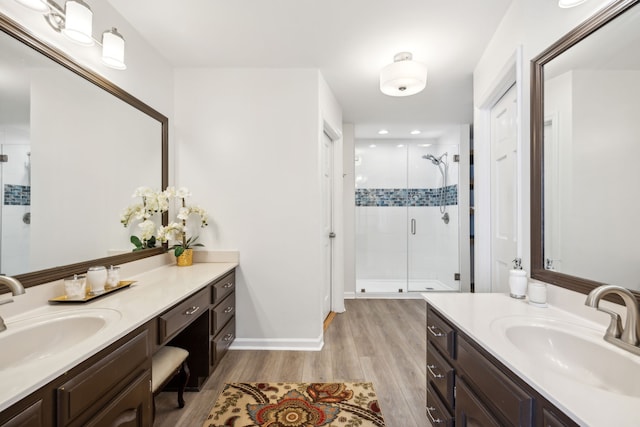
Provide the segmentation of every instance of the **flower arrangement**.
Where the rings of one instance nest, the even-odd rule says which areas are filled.
[[[199,236],[188,237],[187,219],[193,214],[198,215],[201,229],[207,225],[208,214],[202,207],[187,205],[186,199],[192,195],[187,188],[181,188],[177,190],[172,186],[163,191],[155,191],[148,187],[138,187],[132,196],[133,198],[141,197],[142,202],[133,204],[126,208],[121,217],[120,222],[126,227],[136,220],[141,221],[138,225],[140,236],[132,235],[130,241],[135,247],[133,251],[141,250],[155,247],[158,242],[176,241],[177,243],[168,248],[173,251],[177,258],[190,248],[204,245],[196,242]],[[157,214],[161,214],[168,211],[171,199],[180,200],[177,209],[176,221],[171,222],[166,226],[161,226],[156,229],[156,224],[151,217]],[[155,235],[157,230],[157,239]]]
[[[168,187],[163,194],[167,200],[172,198],[180,201],[180,205],[176,217],[176,221],[171,222],[166,226],[158,228],[158,240],[164,242],[172,240],[179,242],[168,248],[174,250],[174,255],[178,257],[183,254],[185,250],[198,246],[205,246],[196,242],[199,236],[194,236],[188,237],[187,219],[194,214],[199,216],[200,224],[201,228],[206,227],[208,218],[207,213],[204,209],[198,206],[186,204],[186,199],[191,196],[189,190],[183,187],[177,190],[172,187]]]
[[[137,220],[141,221],[138,225],[140,232],[140,237],[132,234],[130,241],[135,247],[132,251],[136,251],[156,247],[156,237],[154,236],[156,229],[156,224],[152,219],[153,215],[162,213],[168,211],[168,199],[161,193],[154,191],[148,187],[139,187],[134,192],[132,196],[134,198],[140,197],[143,202],[133,204],[126,208],[121,217],[120,221],[124,227],[128,227],[133,221]]]

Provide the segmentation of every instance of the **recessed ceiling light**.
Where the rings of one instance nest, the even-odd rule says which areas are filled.
[[[397,147],[400,148],[404,147],[404,144],[398,144]]]
[[[417,146],[422,147],[429,147],[433,144],[428,144],[428,143],[426,144],[420,144]]]
[[[421,131],[419,130],[413,130],[409,133],[412,135],[417,135],[421,134]]]
[[[368,146],[371,148],[376,148],[376,145],[374,144],[372,144]]]
[[[378,134],[383,135],[385,135],[389,133],[389,131],[385,129],[382,129],[378,131]]]

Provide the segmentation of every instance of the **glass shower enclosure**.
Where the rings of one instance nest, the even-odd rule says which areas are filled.
[[[426,140],[357,140],[355,149],[356,225],[356,294],[444,291],[458,291],[460,287],[458,277],[460,263],[459,252],[459,220],[458,197],[459,169],[456,159],[459,152],[458,145]]]

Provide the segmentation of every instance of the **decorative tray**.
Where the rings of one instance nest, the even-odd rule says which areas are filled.
[[[111,293],[130,286],[130,285],[136,281],[120,281],[117,286],[109,289],[106,289],[102,292],[98,294],[88,293],[85,298],[77,299],[70,299],[65,295],[49,299],[49,302],[62,303],[85,303],[104,296]]]

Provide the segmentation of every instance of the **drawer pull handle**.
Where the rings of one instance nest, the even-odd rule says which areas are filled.
[[[427,413],[431,421],[431,423],[436,424],[443,423],[444,421],[438,418],[436,420],[431,413],[431,411],[435,411],[437,409],[433,407],[427,407]]]
[[[192,315],[199,311],[200,307],[198,306],[192,306],[190,309],[186,310],[184,314],[187,315]]]
[[[229,341],[233,339],[233,335],[232,333],[229,333],[224,337],[224,341]]]
[[[427,368],[429,372],[434,378],[439,379],[444,378],[444,375],[436,373],[433,369],[434,369],[438,368],[434,365],[431,365],[427,364]]]
[[[437,337],[441,337],[446,336],[446,334],[442,332],[438,332],[434,331],[438,328],[435,326],[427,326],[428,331],[434,336]]]
[[[233,283],[231,282],[226,283],[223,287],[223,288],[227,289],[232,287],[233,285]]]
[[[230,306],[228,307],[224,310],[225,315],[226,314],[231,313],[234,309],[234,308]]]

